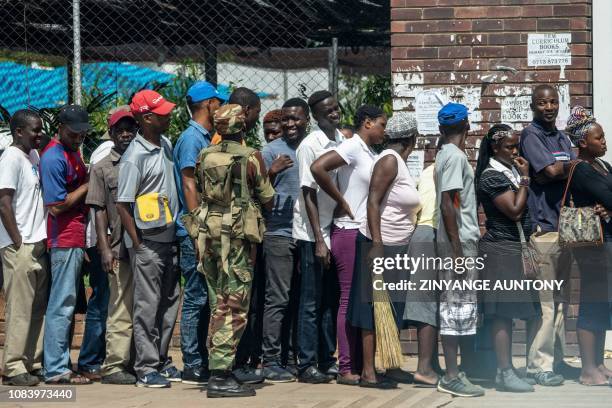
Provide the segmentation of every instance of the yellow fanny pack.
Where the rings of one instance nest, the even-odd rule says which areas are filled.
[[[135,213],[135,219],[136,225],[139,229],[144,230],[156,229],[166,227],[174,221],[169,206],[168,198],[164,195],[155,192],[144,194],[136,198]]]

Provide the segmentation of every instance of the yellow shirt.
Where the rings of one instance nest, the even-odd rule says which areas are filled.
[[[436,191],[434,179],[434,164],[432,164],[422,171],[419,183],[417,188],[422,205],[422,208],[419,214],[418,225],[425,225],[430,226],[433,228],[437,228],[438,222],[439,212],[436,207]]]

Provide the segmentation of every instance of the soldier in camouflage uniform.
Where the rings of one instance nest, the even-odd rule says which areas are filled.
[[[200,256],[199,270],[204,273],[208,285],[211,314],[208,337],[209,367],[211,374],[207,390],[208,397],[227,397],[254,396],[256,391],[237,382],[231,374],[237,346],[246,325],[257,243],[262,241],[265,226],[261,214],[261,204],[271,210],[274,191],[269,180],[261,154],[256,150],[241,145],[245,127],[245,117],[241,105],[230,104],[222,107],[214,114],[215,127],[223,139],[221,143],[202,150],[196,165],[196,178],[202,198],[200,207],[184,217],[185,225],[190,235],[197,240]]]

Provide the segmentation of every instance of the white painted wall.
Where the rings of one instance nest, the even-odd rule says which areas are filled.
[[[612,77],[609,72],[612,68],[612,46],[610,42],[612,35],[612,1],[608,0],[593,0],[592,10],[593,20],[593,94],[594,114],[608,136],[608,143],[612,143],[612,105],[610,102],[610,95],[612,95]],[[612,331],[608,331],[606,341],[606,350],[612,350]],[[605,157],[607,161],[612,163],[612,144]]]

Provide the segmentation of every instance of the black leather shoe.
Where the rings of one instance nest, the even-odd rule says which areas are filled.
[[[329,383],[332,379],[325,374],[320,371],[314,366],[310,366],[310,367],[301,373],[298,377],[298,382],[316,384]]]
[[[255,396],[256,394],[255,390],[245,385],[238,383],[231,374],[227,373],[220,374],[218,373],[213,373],[208,381],[207,392],[207,397],[210,398],[233,397],[248,397]]]

